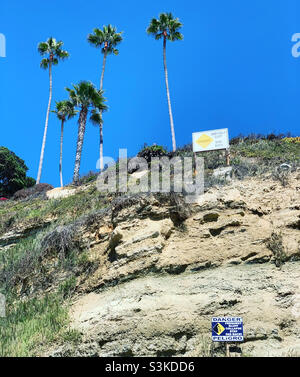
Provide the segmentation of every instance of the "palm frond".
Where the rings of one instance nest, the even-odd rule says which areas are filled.
[[[48,57],[48,62],[47,66],[46,63],[43,58],[41,64],[41,68],[48,68],[51,59],[51,61],[52,65],[57,65],[59,61],[59,60],[63,60],[69,57],[69,53],[66,51],[62,49],[63,44],[62,40],[57,42],[55,38],[51,37],[45,42],[40,42],[38,45],[38,52],[43,56],[47,55]]]
[[[47,42],[40,42],[38,45],[38,52],[43,56],[48,53],[49,49],[49,46]]]
[[[179,32],[173,32],[175,33],[170,33],[168,37],[168,38],[170,41],[183,40],[183,35]]]
[[[91,82],[87,81],[81,81],[76,85],[72,85],[73,89],[67,88],[66,89],[69,93],[69,98],[74,107],[84,108],[88,110],[90,108],[98,109],[100,111],[105,111],[109,108],[105,104],[106,99],[103,96],[103,91],[97,90],[95,86]]]
[[[147,33],[150,34],[156,34],[159,30],[159,21],[154,18],[150,21],[150,23],[147,29],[146,30]]]
[[[76,115],[78,111],[74,109],[74,107],[73,103],[69,100],[65,100],[61,101],[56,101],[55,110],[52,110],[51,112],[56,114],[57,118],[61,120],[71,119],[72,118]]]
[[[94,109],[91,112],[90,120],[93,125],[98,126],[101,124],[103,124],[103,120],[100,112]]]
[[[104,42],[104,38],[102,30],[96,28],[93,30],[94,34],[92,34],[92,33],[88,35],[87,39],[90,44],[96,47],[101,47],[101,46]]]
[[[51,37],[49,38],[48,38],[47,42],[50,48],[54,48],[54,47],[56,44],[57,43],[55,38]]]
[[[110,54],[113,53],[115,54],[115,50],[114,47],[116,47],[123,40],[122,35],[123,31],[118,33],[116,27],[115,27],[110,24],[108,25],[104,25],[102,29],[103,30],[95,28],[92,33],[88,35],[87,39],[89,43],[95,47],[100,48],[102,53]]]
[[[69,57],[69,53],[65,50],[57,49],[56,52],[56,56],[61,60],[63,60]]]
[[[49,65],[49,59],[47,58],[43,58],[40,63],[40,67],[43,69],[47,69]]]
[[[181,40],[183,39],[183,35],[178,30],[183,26],[179,19],[173,17],[172,13],[161,13],[158,19],[153,18],[150,23],[147,29],[147,33],[152,35],[157,40],[158,40],[164,37],[170,41]]]

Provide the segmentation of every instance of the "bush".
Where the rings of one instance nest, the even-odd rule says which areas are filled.
[[[271,133],[266,135],[260,134],[252,133],[246,136],[240,134],[230,140],[230,145],[234,145],[246,142],[250,144],[254,144],[260,141],[261,140],[273,141],[277,140],[278,141],[282,140],[285,135],[283,134],[279,134]]]
[[[271,140],[261,139],[256,139],[255,142],[250,139],[244,139],[244,141],[236,144],[231,145],[230,151],[233,158],[235,157],[246,158],[254,158],[258,159],[262,162],[272,161],[272,164],[289,163],[300,161],[299,144],[293,143],[284,142],[283,139],[278,140],[278,139]]]
[[[59,255],[60,259],[64,259],[73,249],[77,249],[79,246],[75,236],[76,230],[74,223],[69,225],[63,226],[59,226],[45,235],[41,241],[41,249],[43,252],[43,256],[53,254]]]
[[[282,236],[279,232],[279,234],[273,232],[270,238],[267,243],[267,247],[271,250],[274,256],[274,260],[276,267],[280,267],[287,261],[287,257],[283,244]]]
[[[44,264],[48,257],[48,261],[52,258],[57,258],[56,269],[64,268],[65,270],[72,269],[76,263],[80,252],[87,246],[84,241],[80,240],[76,235],[81,224],[80,222],[62,226],[56,226],[55,228],[43,230],[27,238],[21,240],[14,246],[10,248],[4,253],[0,253],[0,287],[4,287],[7,289],[11,289],[20,283],[24,282],[30,276],[36,272],[42,280],[44,277]],[[88,266],[80,266],[83,268]]]
[[[14,246],[10,248],[4,253],[0,254],[1,259],[0,262],[0,286],[3,287],[12,286],[14,285],[27,276],[28,272],[31,272],[35,267],[37,258],[36,254],[37,244],[39,243],[39,239],[34,237],[27,237],[29,238],[22,239]]]
[[[33,186],[35,183],[34,179],[26,176],[28,169],[23,160],[16,155],[15,153],[4,147],[0,147],[0,196],[10,197],[17,191],[21,189]]]
[[[167,154],[167,150],[162,146],[161,146],[154,144],[151,146],[147,146],[147,144],[144,144],[144,146],[141,151],[137,154],[137,157],[141,157],[145,158],[149,165],[149,162],[150,164],[152,158],[155,157],[159,157],[166,156]]]
[[[300,144],[300,137],[286,137],[282,140],[285,142],[289,143],[293,143],[297,144],[296,143]]]
[[[16,192],[13,197],[14,200],[25,199],[31,198],[30,199],[38,197],[43,195],[48,191],[54,188],[52,185],[46,183],[42,183],[40,184],[34,185],[33,187],[22,189]]]
[[[96,180],[99,174],[99,172],[90,171],[86,174],[81,176],[79,180],[78,185],[80,185],[80,186],[85,184]]]
[[[289,179],[291,171],[291,168],[287,168],[285,169],[280,166],[276,168],[272,175],[273,179],[279,181],[283,187],[285,187],[289,185]],[[289,166],[288,164],[287,166]]]

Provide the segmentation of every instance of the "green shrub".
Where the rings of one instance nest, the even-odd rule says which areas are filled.
[[[141,151],[137,154],[137,157],[140,157],[145,158],[149,165],[149,162],[150,164],[152,158],[155,157],[159,157],[166,156],[167,154],[167,150],[162,146],[154,144],[151,146],[147,146],[147,144],[144,144],[144,146]]]
[[[0,147],[0,196],[10,197],[17,191],[21,189],[33,186],[35,183],[34,179],[26,176],[28,169],[24,161],[15,154],[15,153],[4,147]]]
[[[300,159],[300,145],[296,143],[288,143],[278,139],[272,140],[258,139],[255,143],[251,140],[247,140],[237,144],[232,145],[230,149],[233,157],[237,156],[249,158],[256,158],[262,160],[273,160],[278,163],[287,162],[287,163],[295,161],[299,163]]]
[[[81,176],[80,177],[79,182],[79,186],[96,180],[99,174],[99,172],[89,171],[88,173]]]
[[[40,250],[40,240],[42,236],[42,232],[40,234],[26,238],[22,239],[14,246],[0,253],[0,282],[1,286],[6,288],[13,287],[17,283],[22,280],[35,269],[38,264],[41,251]]]
[[[48,191],[48,190],[52,190],[54,188],[52,185],[44,183],[39,184],[35,185],[32,187],[19,190],[16,192],[15,193],[13,197],[14,200],[26,199],[30,198],[30,199],[38,197],[42,195]]]

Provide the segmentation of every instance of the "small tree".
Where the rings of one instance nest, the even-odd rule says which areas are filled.
[[[13,195],[17,191],[21,189],[30,187],[35,185],[35,181],[32,177],[27,177],[26,175],[28,168],[23,160],[16,155],[15,153],[4,147],[0,147],[0,196],[5,196],[9,197]]]
[[[151,146],[147,146],[147,144],[146,143],[142,149],[141,149],[137,155],[139,157],[145,158],[148,163],[150,163],[152,158],[155,157],[159,157],[166,156],[167,154],[167,150],[162,146],[154,144]]]

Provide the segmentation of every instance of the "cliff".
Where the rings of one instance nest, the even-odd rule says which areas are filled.
[[[283,356],[300,354],[300,168],[290,175],[288,184],[284,185],[279,180],[263,177],[249,177],[242,180],[233,179],[225,185],[212,187],[193,204],[186,204],[182,196],[175,194],[140,194],[122,197],[105,196],[97,192],[93,183],[64,193],[56,189],[55,199],[37,199],[6,204],[1,207],[3,224],[0,239],[2,261],[0,279],[6,289],[15,292],[9,302],[42,301],[46,295],[58,294],[65,311],[54,336],[31,333],[29,337],[31,346],[29,352],[22,343],[19,354],[26,354],[61,356],[71,355],[82,356],[224,356],[224,345],[211,343],[211,316],[242,316],[244,321],[245,341],[241,345],[243,356]],[[46,326],[43,319],[49,309],[39,309],[40,327]],[[60,309],[55,308],[55,318],[60,318]],[[11,333],[7,337],[12,338],[17,334]],[[55,195],[48,190],[48,197]]]

